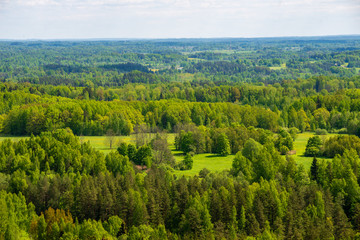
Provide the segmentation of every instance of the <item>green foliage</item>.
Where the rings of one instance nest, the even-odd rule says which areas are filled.
[[[117,216],[111,216],[108,220],[103,223],[104,229],[106,229],[107,232],[114,237],[119,237],[121,233],[121,229],[122,229],[124,223],[122,219],[121,219]]]
[[[226,156],[231,153],[230,144],[228,139],[225,133],[221,133],[218,137],[216,143],[216,152],[221,155],[224,156]]]
[[[282,155],[284,155],[289,151],[293,149],[293,138],[286,130],[282,129],[279,132],[279,134],[276,139],[275,144],[276,147]]]
[[[312,163],[310,171],[311,177],[313,180],[317,181],[318,177],[319,168],[318,164],[317,159],[318,158],[314,157]]]
[[[327,135],[328,133],[326,129],[316,129],[315,132],[316,135]]]
[[[112,152],[108,154],[105,159],[107,169],[115,174],[125,175],[126,174],[132,172],[132,166],[129,161],[128,157],[121,155],[120,154],[115,152]]]
[[[184,158],[183,161],[180,162],[177,167],[178,168],[181,170],[191,170],[193,166],[193,159],[191,155],[192,154],[187,153]]]
[[[191,40],[153,41],[43,42],[0,42],[0,133],[29,137],[16,141],[4,140],[0,144],[0,239],[310,239],[356,239],[360,228],[360,180],[359,139],[351,134],[325,138],[323,143],[319,137],[310,138],[305,149],[305,139],[311,135],[307,131],[360,134],[360,83],[358,75],[360,42],[358,37],[325,37],[327,38],[234,40],[223,39],[213,41]],[[129,135],[128,140],[134,138],[134,131],[137,145],[122,142],[116,151],[109,152],[106,156],[93,148],[89,142],[82,143],[76,135],[96,136],[107,135],[109,140],[118,139],[120,135]],[[190,177],[179,177],[179,172],[173,170],[174,160],[171,150],[173,146],[161,132],[176,132],[175,148],[185,153],[185,158],[180,151],[175,157],[180,161],[179,168],[189,169]],[[294,142],[299,131],[302,145],[297,155],[320,156],[313,159],[310,170],[289,155],[282,157],[294,148]],[[231,171],[219,171],[226,168],[233,159]],[[151,133],[159,133],[151,140]],[[320,159],[322,155],[333,159]]]
[[[322,145],[322,141],[319,136],[313,136],[315,137],[310,137],[308,140],[305,151],[305,156],[310,156],[314,157],[319,155]]]
[[[242,155],[248,159],[250,159],[257,158],[261,153],[261,152],[263,149],[262,145],[253,139],[251,138],[247,141],[246,142],[242,151]]]
[[[332,137],[327,139],[324,143],[323,148],[324,148],[323,152],[324,156],[329,157],[333,157],[338,154],[341,155],[347,150],[353,149],[360,153],[360,140],[357,136],[347,135],[337,135],[339,136]]]

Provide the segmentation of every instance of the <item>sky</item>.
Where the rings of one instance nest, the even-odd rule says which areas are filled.
[[[0,0],[0,39],[70,39],[107,38],[193,38],[252,37],[305,36],[343,35],[360,34],[360,0]]]

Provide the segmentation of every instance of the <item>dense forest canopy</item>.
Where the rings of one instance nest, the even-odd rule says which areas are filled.
[[[333,37],[238,39],[184,39],[93,41],[0,41],[0,239],[265,239],[360,239],[360,36],[340,36]],[[233,156],[231,168],[223,172],[204,169],[192,176],[186,177],[173,172],[191,170],[198,155],[210,153],[209,163],[215,158],[223,159]],[[304,156],[312,158],[312,165],[307,168],[294,159],[295,143],[299,133],[315,132],[304,147]],[[106,136],[111,148],[107,153],[95,148],[89,142],[80,140],[80,136]],[[114,136],[134,136],[135,142],[113,143]],[[169,142],[168,135],[174,136],[174,143]]]

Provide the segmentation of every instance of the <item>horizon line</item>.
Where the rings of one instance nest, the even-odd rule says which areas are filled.
[[[132,41],[135,40],[209,40],[214,39],[218,40],[223,39],[264,39],[297,38],[320,38],[343,37],[360,37],[360,34],[341,34],[337,35],[306,35],[302,36],[298,35],[278,36],[264,37],[265,36],[255,37],[170,37],[166,38],[166,37],[162,38],[142,37],[137,37],[131,38],[133,37],[115,38],[105,38],[107,37],[101,38],[102,37],[96,38],[58,38],[23,38],[25,39],[17,38],[0,38],[0,41],[111,41],[120,40],[124,41],[128,40]]]

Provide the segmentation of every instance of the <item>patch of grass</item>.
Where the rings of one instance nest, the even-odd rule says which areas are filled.
[[[230,170],[234,156],[235,155],[229,155],[225,157],[214,154],[207,153],[205,154],[199,154],[194,156],[193,159],[194,160],[193,169],[184,171],[177,170],[176,169],[174,173],[179,176],[185,175],[186,176],[193,176],[199,173],[204,167],[213,172],[216,171]],[[130,143],[135,144],[136,139],[136,135],[131,135],[129,136],[115,136],[115,142],[114,146],[111,150],[109,146],[106,142],[106,136],[83,136],[79,137],[82,142],[90,141],[90,144],[96,149],[106,154],[117,149],[117,143],[122,142]],[[302,164],[306,169],[310,169],[311,164],[313,158],[304,156],[305,151],[307,142],[310,137],[315,136],[315,133],[311,132],[305,132],[297,135],[297,137],[294,143],[294,150],[296,150],[296,154],[292,155],[292,156],[298,164]],[[177,162],[182,161],[184,157],[183,151],[175,151],[175,146],[174,146],[176,134],[168,134],[167,137],[170,149],[171,149]],[[10,139],[14,141],[18,141],[21,139],[25,139],[30,137],[22,137],[2,136],[0,139],[0,143],[6,139]],[[324,140],[338,134],[326,134],[319,137]],[[326,158],[317,158],[320,159],[328,159]]]
[[[116,149],[119,142],[123,142],[135,144],[135,139],[136,139],[134,135],[129,135],[131,136],[115,136],[114,139],[115,137],[114,143],[112,148],[111,150],[109,144],[106,143],[106,136],[83,136],[79,137],[81,142],[85,142],[89,141],[92,146],[96,149],[105,153],[107,153],[111,151]]]
[[[106,140],[107,136],[79,136],[79,138],[81,142],[85,142],[89,141],[92,146],[93,147],[97,150],[98,150],[106,154],[114,150],[116,150],[119,143],[122,142],[130,143],[135,144],[136,142],[136,136],[135,134],[128,136],[114,136],[115,139],[112,150]],[[1,136],[0,138],[0,142],[4,141],[6,139],[10,139],[13,141],[18,141],[21,139],[26,139],[30,137],[26,136],[28,137],[20,136],[22,137],[10,136]],[[175,138],[175,134],[167,134],[168,141],[170,146],[174,147]],[[151,138],[155,136],[155,134],[151,134]]]
[[[308,157],[304,156],[305,151],[307,142],[309,138],[315,136],[315,132],[306,132],[298,134],[296,139],[294,142],[294,150],[296,150],[296,154],[292,155],[292,156],[295,160],[297,164],[301,164],[304,165],[305,169],[310,169],[311,164],[313,159],[313,157]],[[330,137],[332,137],[337,135],[339,134],[329,134],[325,135],[319,135],[319,136],[323,141]],[[318,157],[318,159],[326,159],[328,158]]]
[[[11,139],[12,141],[16,141],[16,142],[22,139],[27,139],[30,137],[19,136],[21,137],[13,136],[3,136],[1,137],[0,138],[0,143],[5,140],[7,139]]]
[[[219,171],[228,170],[231,168],[233,159],[235,155],[221,156],[214,154],[204,153],[206,154],[198,154],[194,156],[193,157],[193,168],[190,170],[185,170],[183,171],[179,170],[175,170],[174,173],[178,176],[193,176],[199,173],[201,169],[206,168],[212,172]],[[179,151],[173,151],[173,153],[177,162],[182,161],[184,157],[184,155]]]
[[[181,81],[189,81],[193,80],[194,76],[194,74],[188,73],[181,73],[179,74],[178,75],[178,80]]]
[[[180,177],[183,176],[193,176],[198,174],[200,170],[206,168],[212,172],[218,171],[220,172],[224,170],[230,170],[235,155],[222,156],[215,154],[207,153],[202,154],[197,154],[193,156],[193,168],[190,170],[174,170],[174,174]],[[171,150],[177,163],[183,160],[185,156],[183,152],[175,150],[175,146],[174,146],[176,134],[168,134],[168,139],[169,147]]]
[[[278,67],[268,67],[272,70],[279,70],[287,68],[286,67],[286,63],[282,63],[284,64],[280,64],[282,65]]]

